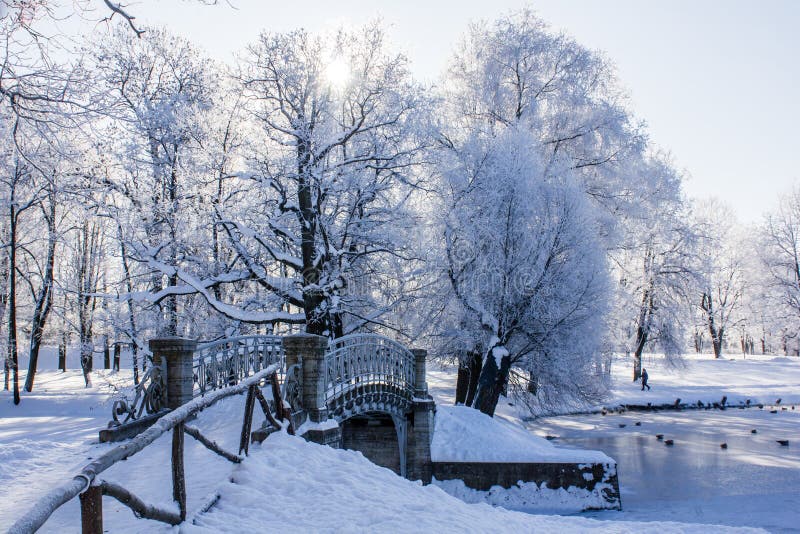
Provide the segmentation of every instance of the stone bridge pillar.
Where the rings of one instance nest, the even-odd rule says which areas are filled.
[[[308,440],[318,443],[331,445],[337,448],[341,446],[341,429],[328,420],[325,393],[326,383],[324,357],[328,347],[328,338],[310,334],[298,334],[285,337],[283,341],[287,369],[293,365],[297,364],[301,367],[299,375],[302,409],[307,415],[310,428],[302,435]]]
[[[166,372],[167,376],[166,387],[166,408],[175,409],[192,400],[193,392],[193,356],[198,344],[195,340],[177,337],[154,338],[149,341],[149,347],[153,355],[153,361],[157,366],[166,361]]]
[[[434,428],[435,403],[429,394],[426,379],[426,367],[427,351],[418,349],[412,350],[415,360],[415,391],[412,405],[411,424],[408,431],[406,453],[406,477],[411,480],[420,480],[426,484],[430,483],[432,478],[431,444]]]
[[[423,349],[412,349],[411,351],[414,356],[415,368],[415,397],[421,397],[419,398],[427,397],[428,391],[426,377],[426,370],[427,350]]]

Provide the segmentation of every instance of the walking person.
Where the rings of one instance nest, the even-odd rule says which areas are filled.
[[[646,370],[647,369],[642,369],[641,377],[642,385],[642,391],[644,391],[646,387],[648,391],[652,388],[647,384],[648,380],[648,374]]]

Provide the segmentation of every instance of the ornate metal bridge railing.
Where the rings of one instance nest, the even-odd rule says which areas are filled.
[[[326,401],[327,409],[332,416],[340,420],[356,414],[371,411],[384,411],[402,417],[411,405],[414,393],[415,369],[414,355],[400,343],[379,335],[369,334],[355,334],[332,340],[325,356]]]
[[[112,419],[109,423],[109,427],[116,427],[132,421],[138,420],[145,416],[155,415],[166,409],[165,399],[166,395],[166,365],[156,365],[150,360],[150,366],[134,389],[134,396],[132,400],[125,397],[115,400],[112,409]]]
[[[194,355],[193,364],[194,396],[201,396],[213,390],[233,385],[265,368],[275,363],[280,363],[278,375],[283,383],[285,367],[285,354],[283,349],[281,336],[261,335],[251,335],[230,338],[199,345]]]
[[[396,341],[376,334],[354,334],[331,341],[322,363],[325,380],[324,405],[330,415],[341,421],[351,416],[373,411],[385,412],[402,418],[411,405],[415,390],[415,358],[412,352]],[[282,336],[251,335],[225,339],[197,346],[192,357],[192,397],[204,396],[212,391],[234,385],[273,364],[278,364],[278,378],[284,389],[283,396],[297,409],[300,405],[298,366],[287,370]],[[166,407],[163,401],[166,390],[166,367],[152,366],[145,378],[136,389],[136,397],[130,404],[123,399],[114,404],[112,427],[141,419],[144,414],[157,418]]]

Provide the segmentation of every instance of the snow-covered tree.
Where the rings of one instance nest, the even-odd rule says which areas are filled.
[[[60,205],[63,199],[62,184],[65,167],[63,157],[49,147],[40,147],[39,159],[34,166],[34,173],[40,188],[40,199],[38,204],[40,245],[38,253],[32,253],[34,246],[29,243],[25,250],[30,254],[29,263],[31,268],[22,273],[31,293],[33,308],[30,321],[29,352],[29,364],[24,389],[29,392],[33,389],[40,349],[42,345],[44,332],[53,307],[54,295],[56,290],[55,277],[56,247],[60,238],[59,217]]]
[[[58,239],[56,213],[60,195],[58,183],[63,170],[61,157],[33,123],[15,116],[4,133],[5,149],[0,160],[0,204],[3,209],[3,223],[2,248],[8,270],[5,275],[7,318],[7,355],[5,364],[6,374],[12,373],[15,403],[19,402],[18,370],[20,345],[18,339],[20,329],[28,334],[29,367],[25,384],[26,391],[32,390],[44,331],[53,303],[56,244]]]
[[[98,192],[101,209],[116,222],[118,237],[124,242],[127,265],[134,262],[149,275],[148,294],[141,294],[144,301],[158,308],[157,329],[161,335],[176,335],[183,330],[179,300],[184,295],[198,293],[179,281],[178,270],[205,269],[197,252],[207,240],[202,231],[204,225],[194,216],[207,217],[207,210],[198,209],[202,199],[198,185],[198,161],[204,134],[202,118],[211,106],[211,99],[208,62],[186,41],[159,29],[150,29],[140,38],[123,28],[117,28],[110,37],[93,46],[99,92],[98,97],[103,103],[103,115],[99,121],[100,138],[97,143],[97,163],[91,171],[93,178],[102,185]]]
[[[560,184],[556,189],[570,192],[561,205],[572,208],[562,215],[564,232],[573,232],[572,224],[583,224],[584,239],[569,246],[601,246],[600,259],[589,253],[582,267],[592,271],[601,264],[605,267],[605,251],[616,246],[619,218],[629,210],[635,209],[635,194],[639,181],[648,177],[631,171],[631,162],[641,158],[643,137],[626,109],[626,100],[617,83],[612,66],[601,56],[586,49],[564,34],[555,33],[529,10],[524,10],[490,23],[474,24],[457,50],[442,84],[444,101],[440,141],[443,149],[463,155],[476,140],[483,142],[502,137],[506,131],[528,138],[526,146],[537,166],[522,175],[544,189]],[[576,363],[572,385],[565,378],[564,371],[570,365],[562,365],[558,358],[550,359],[550,350],[544,346],[537,349],[541,357],[529,362],[528,390],[535,391],[540,402],[551,403],[560,388],[562,399],[584,400],[597,397],[602,388],[602,382],[585,367]],[[452,345],[460,355],[462,368],[475,368],[475,354],[483,354],[483,370],[491,365],[491,346],[483,346],[490,340],[461,335],[462,346]],[[468,320],[457,309],[448,311],[449,331],[468,330]],[[602,351],[592,334],[585,341],[595,350],[592,365],[597,364]],[[498,388],[494,388],[487,405],[492,410]],[[576,343],[574,354],[584,356],[583,345]],[[607,272],[595,278],[604,288]],[[553,338],[546,338],[556,352],[559,343]],[[503,369],[498,383],[501,390],[506,380]],[[597,305],[604,310],[608,301],[598,299]],[[542,191],[534,188],[530,195],[543,195]]]
[[[656,155],[640,163],[639,171],[647,176],[642,182],[649,188],[641,191],[641,208],[624,219],[624,238],[620,246],[611,252],[615,274],[619,279],[615,311],[615,334],[626,353],[633,354],[633,381],[640,379],[642,367],[642,355],[646,347],[661,349],[671,363],[677,362],[684,350],[686,321],[686,313],[695,295],[701,274],[696,255],[700,237],[692,226],[688,208],[681,195],[681,178],[667,158],[662,155]]]
[[[765,275],[763,284],[765,296],[764,301],[768,303],[769,313],[779,325],[781,348],[785,354],[800,352],[800,342],[797,327],[800,322],[800,188],[796,188],[782,197],[777,212],[768,215],[761,232],[763,246],[762,263]]]
[[[721,357],[728,330],[735,325],[736,313],[740,307],[745,287],[743,252],[740,245],[741,235],[732,210],[714,198],[695,205],[695,211],[705,243],[700,249],[703,277],[700,294],[697,299],[704,318],[704,322],[709,334],[716,359]]]
[[[14,405],[20,403],[19,373],[19,357],[17,311],[18,313],[18,258],[20,251],[20,219],[24,212],[35,209],[38,200],[32,178],[32,170],[16,150],[11,150],[4,155],[2,178],[3,190],[5,194],[3,200],[7,231],[3,248],[8,256],[7,306],[8,310],[7,339],[7,352],[4,364],[5,372],[5,384],[7,389],[10,375],[12,384]]]
[[[600,353],[608,290],[605,254],[597,236],[597,223],[573,176],[549,177],[528,133],[511,128],[495,138],[476,138],[457,151],[453,167],[443,171],[446,217],[443,222],[449,282],[454,296],[465,312],[464,325],[475,333],[484,357],[473,406],[492,416],[501,393],[507,388],[511,368],[523,369],[542,403],[553,403],[557,398],[584,401],[596,398],[603,388],[594,366]]]
[[[402,284],[386,284],[380,280],[401,280],[398,264],[415,260],[403,234],[409,224],[410,200],[419,182],[415,171],[427,138],[420,134],[420,116],[426,102],[422,90],[411,81],[405,57],[388,50],[381,27],[375,24],[319,37],[300,30],[286,34],[264,34],[250,49],[240,75],[248,110],[259,124],[259,138],[252,148],[249,174],[242,180],[235,199],[250,198],[251,212],[224,206],[216,207],[220,225],[251,277],[271,298],[266,301],[284,307],[283,313],[246,314],[247,320],[304,324],[307,332],[335,337],[366,325],[381,324],[381,318],[402,300]],[[220,312],[232,313],[224,304],[210,301]],[[389,293],[379,294],[381,286]]]
[[[446,80],[442,83],[449,109],[447,135],[452,139],[479,131],[491,136],[509,126],[526,128],[538,143],[538,150],[546,166],[546,175],[555,176],[568,172],[578,177],[581,189],[601,211],[604,236],[612,237],[621,212],[638,202],[636,180],[644,178],[641,174],[628,172],[628,159],[640,156],[644,141],[640,126],[634,122],[627,108],[627,97],[620,88],[612,63],[598,53],[589,50],[564,33],[556,33],[530,10],[524,9],[490,23],[481,22],[471,26],[450,64]]]

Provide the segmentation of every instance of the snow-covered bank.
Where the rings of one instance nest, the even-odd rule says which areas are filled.
[[[592,512],[590,516],[613,520],[644,520],[655,518],[679,521],[764,527],[772,531],[793,531],[800,520],[796,507],[800,477],[800,460],[797,456],[796,436],[800,435],[800,359],[768,356],[730,356],[717,360],[709,355],[687,355],[684,369],[667,369],[660,357],[648,355],[643,362],[650,375],[651,391],[641,391],[641,384],[631,382],[631,361],[618,356],[612,367],[612,387],[610,397],[602,404],[586,408],[598,414],[527,419],[530,415],[526,408],[502,397],[495,418],[541,436],[558,436],[554,444],[582,449],[600,449],[617,460],[623,512]],[[747,401],[777,408],[777,414],[766,409],[665,412],[633,412],[603,416],[599,412],[602,407],[629,404],[672,404],[679,397],[682,403],[718,403],[724,395],[732,405]],[[429,389],[441,407],[451,405],[455,398],[455,370],[430,368],[428,373]],[[514,507],[521,503],[506,492],[487,494],[447,488],[467,501],[479,501]],[[666,447],[656,434],[675,440],[675,447]],[[777,439],[790,439],[789,448],[778,445]]]
[[[254,450],[243,466],[233,467],[192,440],[186,439],[189,513],[196,513],[221,486],[220,509],[199,517],[210,530],[229,513],[232,525],[241,526],[239,500],[246,504],[259,499],[258,521],[282,531],[407,530],[420,514],[420,530],[455,531],[514,530],[575,530],[708,532],[710,524],[748,525],[783,528],[792,524],[799,461],[795,453],[799,411],[737,410],[646,415],[673,418],[658,428],[642,414],[555,418],[558,422],[521,422],[521,409],[502,400],[496,419],[484,421],[476,411],[451,407],[456,375],[431,369],[428,382],[440,405],[435,448],[458,457],[485,424],[504,435],[508,447],[480,447],[486,457],[503,461],[520,448],[537,451],[538,457],[554,454],[555,444],[602,450],[620,462],[619,478],[625,511],[595,514],[610,521],[581,523],[580,519],[536,516],[505,516],[503,510],[459,503],[436,488],[421,488],[368,463],[359,454],[285,442],[268,442]],[[95,372],[94,388],[84,389],[79,371],[64,373],[45,371],[39,374],[34,394],[23,394],[23,403],[15,408],[7,392],[0,393],[0,529],[9,526],[35,499],[77,467],[111,446],[97,444],[97,431],[109,421],[111,393],[121,382],[130,381],[130,374]],[[675,388],[692,385],[710,402],[722,397],[713,387],[727,381],[754,390],[753,402],[777,400],[776,387],[784,405],[793,401],[795,393],[783,393],[794,384],[800,385],[800,369],[794,359],[749,358],[718,362],[710,358],[692,358],[682,375],[671,376],[654,361],[646,361],[654,389],[646,393],[630,382],[630,369],[621,362],[616,363],[614,389],[632,395],[674,401]],[[168,468],[170,444],[168,437],[149,446],[148,451],[108,471],[108,478],[122,483],[149,503],[171,503]],[[234,398],[201,414],[197,426],[230,451],[237,447],[243,399]],[[152,531],[169,527],[134,518],[131,512],[111,499],[104,500],[106,526],[111,532]],[[524,494],[509,492],[472,493],[454,483],[448,490],[466,500],[529,510],[527,497],[537,488],[525,488]],[[45,526],[45,532],[72,532],[80,528],[77,502],[68,503]],[[567,491],[536,495],[536,512],[565,512],[574,501]],[[706,479],[717,473],[725,480],[726,496],[718,489],[680,487],[675,480],[687,474]],[[627,436],[634,441],[621,447],[633,455],[623,461],[604,443]],[[707,523],[699,525],[625,523],[620,527],[619,520],[645,521],[651,519]],[[722,452],[716,433],[723,427],[742,430],[726,438],[730,447]],[[656,432],[675,433],[676,447],[665,447],[653,437]],[[683,446],[694,430],[711,433],[698,444]],[[679,417],[702,417],[696,424],[679,431]],[[453,421],[448,431],[447,417],[463,411],[469,422]],[[770,486],[774,493],[760,497],[749,489]],[[736,482],[746,471],[749,480],[764,481],[762,486]],[[785,449],[773,441],[787,435],[793,444]],[[525,433],[560,436],[554,443]],[[356,518],[357,510],[371,508],[368,518]],[[333,500],[321,507],[325,516],[314,507],[323,499]],[[261,454],[284,455],[280,462],[273,456],[261,461]],[[661,492],[646,502],[649,488]],[[755,442],[758,447],[751,452],[743,446]],[[556,453],[583,455],[583,450]],[[236,485],[226,482],[233,472]],[[673,477],[657,474],[660,468]]]
[[[704,526],[673,523],[631,523],[623,525],[577,518],[535,516],[461,502],[433,486],[421,487],[369,462],[359,453],[329,449],[278,433],[259,446],[254,446],[251,454],[241,466],[232,466],[190,439],[186,441],[186,468],[190,516],[197,513],[218,490],[221,496],[213,510],[196,518],[199,526],[183,525],[181,531],[240,531],[248,527],[258,531],[407,531],[412,520],[415,530],[435,530],[443,532],[524,531],[543,529],[555,531],[678,532],[703,532]],[[2,399],[1,450],[7,451],[25,435],[28,439],[5,457],[3,476],[0,480],[0,530],[8,527],[28,505],[53,485],[61,482],[75,468],[114,445],[96,443],[96,430],[107,422],[111,399],[97,374],[94,388],[83,389],[79,372],[63,374],[46,372],[41,374],[38,406],[33,394],[25,397],[21,406],[13,407],[6,393]],[[119,482],[150,503],[170,503],[169,462],[170,438],[166,435],[152,444],[146,451],[108,470],[106,478]],[[198,419],[196,425],[230,451],[236,448],[243,398],[231,398],[206,411]],[[130,511],[112,499],[104,499],[104,522],[110,532],[149,532],[170,530],[166,525],[135,518]],[[75,499],[57,511],[42,532],[76,532],[79,528],[78,504]],[[56,420],[44,415],[49,412],[60,415]],[[550,494],[552,505],[558,495]]]
[[[440,533],[489,532],[574,532],[605,531],[638,533],[707,532],[709,526],[662,522],[613,522],[571,517],[531,515],[480,504],[468,504],[449,495],[436,486],[422,486],[399,477],[389,470],[375,466],[357,452],[332,449],[280,433],[271,435],[261,446],[254,447],[251,456],[233,472],[232,480],[220,488],[221,496],[216,506],[209,511],[194,518],[195,525],[186,525],[181,530],[189,533],[263,531],[298,532],[435,532]],[[755,530],[714,527],[715,532],[746,532]]]
[[[439,405],[437,409],[435,431],[431,448],[432,461],[449,463],[459,469],[446,472],[445,480],[436,480],[437,472],[435,463],[433,483],[448,493],[468,503],[485,503],[515,510],[554,513],[575,513],[590,509],[617,508],[619,503],[616,482],[616,461],[599,451],[557,447],[551,442],[507,421],[490,417],[476,410],[462,406]],[[489,482],[484,482],[487,475],[478,475],[484,463],[516,465],[527,463],[540,465],[538,469],[525,475],[518,471],[513,471],[513,478],[508,477],[503,469],[496,465],[491,468]],[[564,464],[573,464],[575,476],[568,482],[564,470],[555,481],[542,469],[541,464],[558,464],[562,470]],[[593,464],[602,464],[603,479],[596,479],[592,472],[581,474],[580,470]],[[537,477],[519,479],[528,476]]]
[[[521,462],[544,463],[614,463],[613,459],[599,451],[566,449],[557,447],[545,439],[532,434],[520,426],[514,425],[502,420],[492,418],[476,410],[461,406],[439,405],[437,409],[435,430],[430,453],[434,462]]]
[[[508,509],[538,514],[574,514],[589,509],[597,510],[608,508],[608,503],[599,490],[592,491],[572,486],[566,489],[562,488],[553,489],[548,487],[545,482],[540,485],[532,482],[521,482],[507,489],[496,485],[487,491],[480,491],[467,487],[461,480],[451,480],[441,481],[435,480],[431,482],[447,493],[467,503],[474,504],[483,503]]]
[[[728,404],[736,405],[750,400],[751,404],[774,405],[779,398],[782,405],[800,405],[800,357],[730,355],[716,360],[712,355],[691,355],[684,356],[685,368],[669,368],[661,355],[644,355],[644,366],[649,372],[651,389],[642,391],[640,383],[632,381],[632,359],[617,354],[612,365],[611,386],[608,397],[602,403],[592,406],[584,406],[580,411],[591,412],[626,405],[651,405],[673,404],[678,398],[683,403],[696,404],[698,400],[705,404],[720,402],[724,395]],[[432,364],[428,371],[429,390],[439,404],[454,404],[456,375],[453,367],[440,368]],[[517,423],[532,414],[525,405],[516,405],[511,399],[501,398],[496,415],[511,422]],[[571,406],[554,410],[556,415],[576,412]],[[555,415],[549,412],[541,412],[534,415]]]
[[[662,358],[655,355],[645,357],[644,366],[648,369],[650,390],[642,391],[639,383],[632,382],[632,363],[623,357],[616,358],[612,370],[612,384],[611,397],[604,405],[613,406],[632,404],[653,404],[672,403],[680,397],[681,402],[692,403],[700,401],[706,404],[720,401],[723,396],[727,396],[727,404],[737,404],[749,400],[755,404],[761,403],[772,406],[779,398],[783,404],[800,404],[800,357],[737,355],[716,359],[708,355],[687,355],[685,369],[667,369]]]

